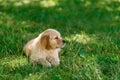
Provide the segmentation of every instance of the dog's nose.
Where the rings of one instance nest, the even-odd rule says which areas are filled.
[[[63,39],[63,43],[66,43],[65,39],[64,41]]]

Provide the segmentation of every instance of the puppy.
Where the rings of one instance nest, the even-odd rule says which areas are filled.
[[[25,45],[23,51],[24,49],[24,51],[29,58],[31,63],[33,64],[36,63],[44,65],[42,66],[50,67],[52,65],[58,66],[60,63],[59,55],[60,49],[64,47],[65,43],[65,40],[62,39],[61,34],[57,31],[53,29],[48,29],[46,30],[39,35],[38,37],[30,41]]]

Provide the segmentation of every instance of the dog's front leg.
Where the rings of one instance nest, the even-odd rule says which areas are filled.
[[[39,63],[46,67],[51,67],[51,63],[49,62],[45,59],[41,58],[40,60],[39,58]]]
[[[47,60],[53,65],[58,66],[60,63],[59,57],[52,57]]]

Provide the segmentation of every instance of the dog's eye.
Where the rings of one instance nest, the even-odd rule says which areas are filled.
[[[55,39],[58,39],[58,37],[55,37]]]

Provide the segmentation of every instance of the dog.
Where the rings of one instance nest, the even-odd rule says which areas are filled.
[[[60,64],[59,53],[62,47],[63,48],[65,45],[65,39],[64,41],[62,37],[61,36],[61,35],[57,30],[53,29],[48,29],[44,31],[45,32],[40,33],[40,35],[34,39],[30,41],[25,45],[23,49],[26,54],[29,58],[30,59],[30,63],[33,64],[38,63],[36,64],[41,64],[46,67],[48,67],[53,66],[51,65],[58,66]]]

